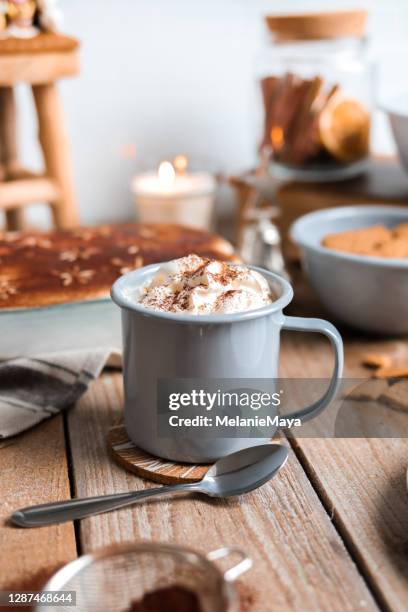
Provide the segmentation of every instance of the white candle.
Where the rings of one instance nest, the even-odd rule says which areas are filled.
[[[165,161],[160,164],[158,172],[145,173],[135,176],[132,182],[132,191],[134,195],[139,221],[144,222],[176,223],[206,229],[210,229],[213,213],[216,182],[211,174],[203,172],[187,172],[186,167],[177,173],[171,162]]]

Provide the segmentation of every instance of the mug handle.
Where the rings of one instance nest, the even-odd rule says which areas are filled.
[[[335,361],[331,379],[328,389],[321,398],[309,406],[286,416],[286,418],[300,419],[303,421],[307,421],[315,417],[319,414],[327,407],[334,397],[339,386],[342,373],[344,360],[343,341],[337,329],[330,323],[322,319],[284,316],[284,321],[282,327],[285,330],[315,332],[323,334],[329,339],[334,353]]]

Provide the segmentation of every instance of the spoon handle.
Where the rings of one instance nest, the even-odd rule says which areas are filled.
[[[170,494],[185,491],[197,491],[197,485],[194,483],[159,487],[138,491],[93,497],[69,500],[23,508],[14,512],[11,516],[11,522],[15,525],[22,527],[38,527],[75,520],[125,507],[144,499],[158,495]]]

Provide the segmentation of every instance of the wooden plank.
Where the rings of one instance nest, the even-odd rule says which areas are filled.
[[[6,521],[13,511],[22,507],[70,497],[70,492],[62,416],[58,415],[30,431],[22,435],[0,443],[0,551],[0,589],[39,589],[57,568],[76,557],[76,545],[73,524],[67,524],[39,529],[25,529],[13,527]]]
[[[358,562],[360,569],[373,589],[377,598],[388,610],[405,610],[408,599],[408,567],[406,553],[408,525],[406,469],[408,465],[408,439],[303,439],[298,437],[295,444],[296,452],[338,529]],[[331,366],[328,342],[317,336],[297,337],[288,334],[284,338],[282,348],[282,376],[316,377],[328,375]],[[361,357],[367,350],[384,351],[400,354],[408,349],[407,343],[403,341],[374,339],[363,341],[359,338],[345,342],[346,376],[368,375],[361,365]]]
[[[80,523],[81,545],[84,552],[115,542],[146,540],[174,542],[190,546],[205,553],[222,545],[234,545],[245,549],[254,561],[254,567],[240,582],[243,609],[263,612],[285,610],[330,610],[335,611],[376,610],[377,606],[293,453],[288,463],[277,478],[257,491],[237,499],[221,501],[197,497],[156,500],[123,510],[86,519]],[[106,433],[122,412],[121,375],[105,376],[93,385],[86,395],[69,414],[69,427],[74,474],[77,495],[96,495],[152,486],[113,463],[106,448]]]

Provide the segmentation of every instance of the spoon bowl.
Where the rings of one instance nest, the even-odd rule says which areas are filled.
[[[208,495],[216,497],[229,497],[249,492],[261,486],[273,477],[284,465],[288,457],[288,447],[276,444],[264,444],[241,450],[220,459],[209,469],[202,480],[197,483],[200,490]]]

